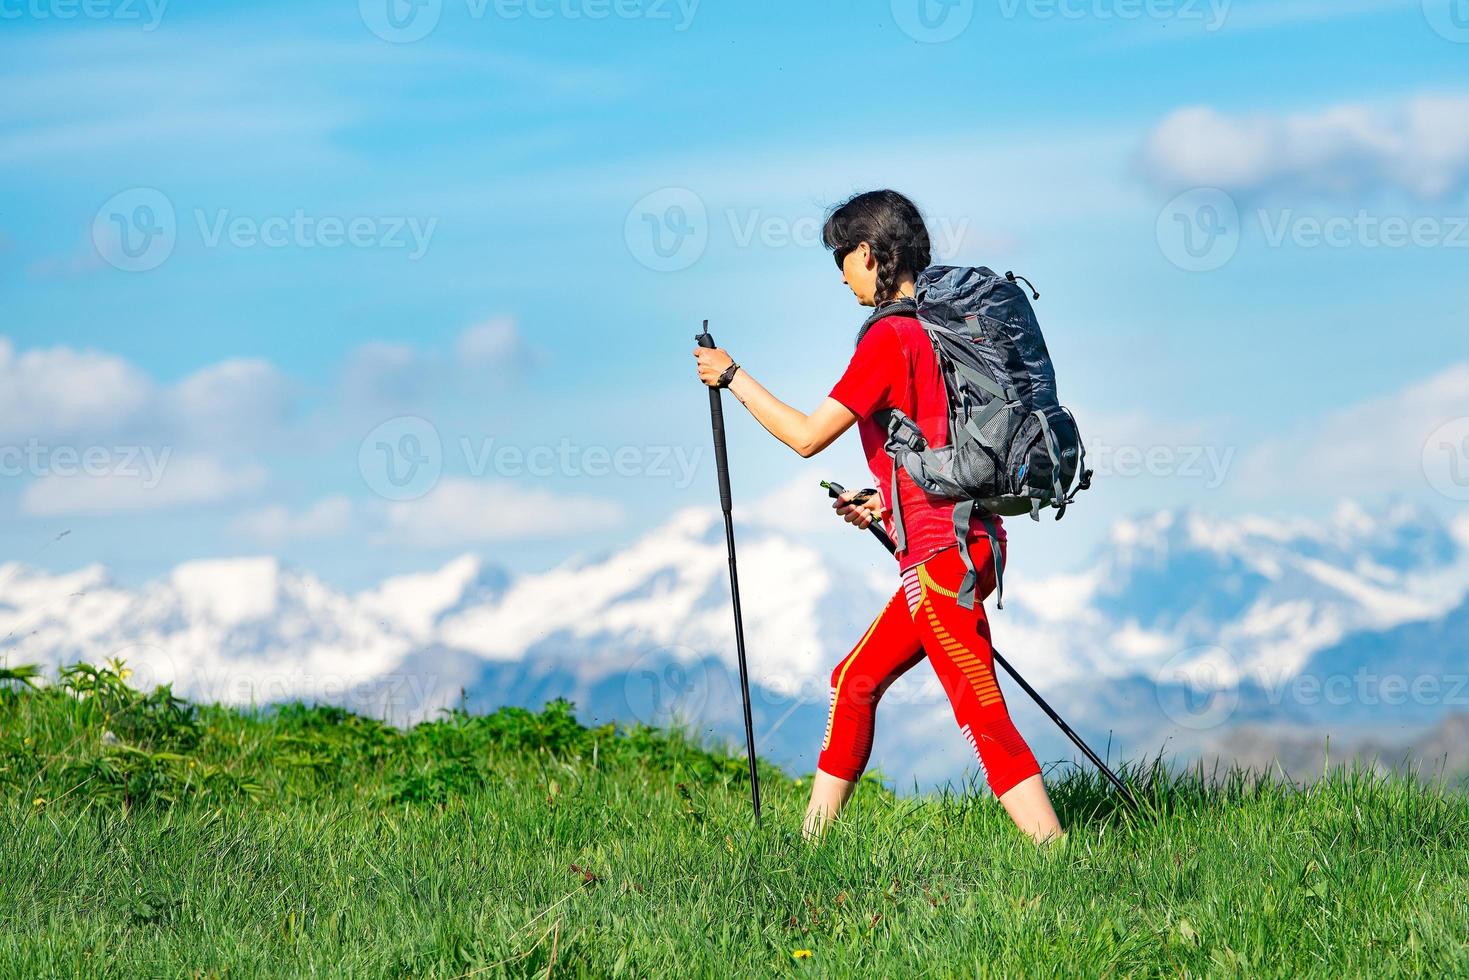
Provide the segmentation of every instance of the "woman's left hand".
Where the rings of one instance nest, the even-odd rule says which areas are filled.
[[[842,517],[846,522],[863,529],[881,520],[885,509],[880,494],[876,493],[861,501],[853,502],[860,491],[844,491],[832,504],[838,516]]]
[[[717,387],[720,378],[723,373],[733,362],[732,357],[723,348],[713,348],[695,347],[694,354],[697,360],[697,372],[700,380],[709,387]]]

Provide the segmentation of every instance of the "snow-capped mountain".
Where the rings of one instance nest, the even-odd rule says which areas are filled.
[[[329,700],[407,723],[464,697],[475,711],[570,696],[583,720],[662,723],[678,718],[705,732],[743,741],[722,528],[715,512],[688,509],[618,553],[575,560],[547,572],[515,578],[471,555],[434,571],[391,578],[353,595],[270,558],[224,559],[180,564],[166,577],[132,590],[118,585],[99,567],[52,575],[13,564],[0,566],[0,662],[53,664],[122,656],[146,683],[168,681],[185,697],[244,704],[300,698]],[[1096,560],[1080,573],[1007,578],[1005,610],[990,612],[998,645],[1092,743],[1137,758],[1166,748],[1193,755],[1221,745],[1233,725],[1361,723],[1364,710],[1307,710],[1281,686],[1306,671],[1344,670],[1372,662],[1445,664],[1444,646],[1463,651],[1469,623],[1469,517],[1447,526],[1429,513],[1399,506],[1374,514],[1347,504],[1321,523],[1164,512],[1117,524]],[[741,531],[740,566],[758,747],[764,756],[809,771],[825,721],[830,673],[885,600],[870,577],[768,527]],[[974,765],[931,670],[915,668],[886,694],[874,764],[902,786],[943,782]],[[1044,758],[1071,758],[1072,750],[1011,684],[1008,696],[1019,723]],[[1428,727],[1453,708],[1443,699],[1394,718]]]
[[[393,689],[393,706],[410,717],[452,700],[489,665],[508,664],[533,670],[559,663],[583,681],[624,673],[632,662],[728,663],[731,628],[723,537],[716,515],[691,509],[618,554],[574,561],[545,573],[515,580],[473,556],[463,556],[432,572],[392,577],[357,595],[344,594],[310,574],[265,557],[181,563],[168,577],[132,591],[115,585],[97,565],[64,575],[45,574],[13,563],[0,567],[0,657],[9,662],[63,663],[123,656],[145,681],[171,682],[182,696],[234,703],[266,703],[292,697],[346,699],[367,705],[411,674],[419,697]],[[829,671],[828,652],[845,643],[880,603],[860,582],[838,588],[819,552],[768,533],[741,541],[742,587],[749,647],[778,653],[762,660],[757,681],[773,690],[795,691]]]
[[[1352,634],[1440,618],[1462,602],[1469,588],[1469,516],[1450,526],[1418,508],[1399,504],[1375,515],[1347,502],[1327,522],[1283,521],[1255,517],[1223,518],[1167,511],[1117,524],[1095,562],[1083,573],[1015,585],[1023,616],[1041,628],[1067,627],[1072,640],[1071,662],[1087,672],[1107,676],[1184,670],[1193,660],[1208,663],[1218,683],[1271,682],[1295,675],[1312,656]]]

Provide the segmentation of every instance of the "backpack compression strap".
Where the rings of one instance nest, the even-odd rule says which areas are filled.
[[[957,602],[964,609],[974,609],[978,582],[978,572],[969,553],[968,532],[978,503],[973,500],[962,500],[955,503],[953,522],[958,547],[967,571],[958,591]],[[995,576],[996,609],[1003,609],[1003,561],[999,545],[998,529],[993,515],[987,514],[981,519],[989,541]]]

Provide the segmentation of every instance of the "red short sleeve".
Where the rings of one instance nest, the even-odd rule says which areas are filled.
[[[868,418],[881,409],[894,407],[904,384],[904,357],[901,343],[895,331],[887,321],[880,321],[870,328],[858,345],[844,373],[829,394],[860,418]]]

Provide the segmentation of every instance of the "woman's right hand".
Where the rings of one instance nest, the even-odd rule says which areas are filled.
[[[880,520],[884,509],[880,494],[874,492],[868,499],[855,503],[851,501],[863,491],[844,491],[833,503],[833,507],[839,517],[859,528],[865,529],[875,521]]]

